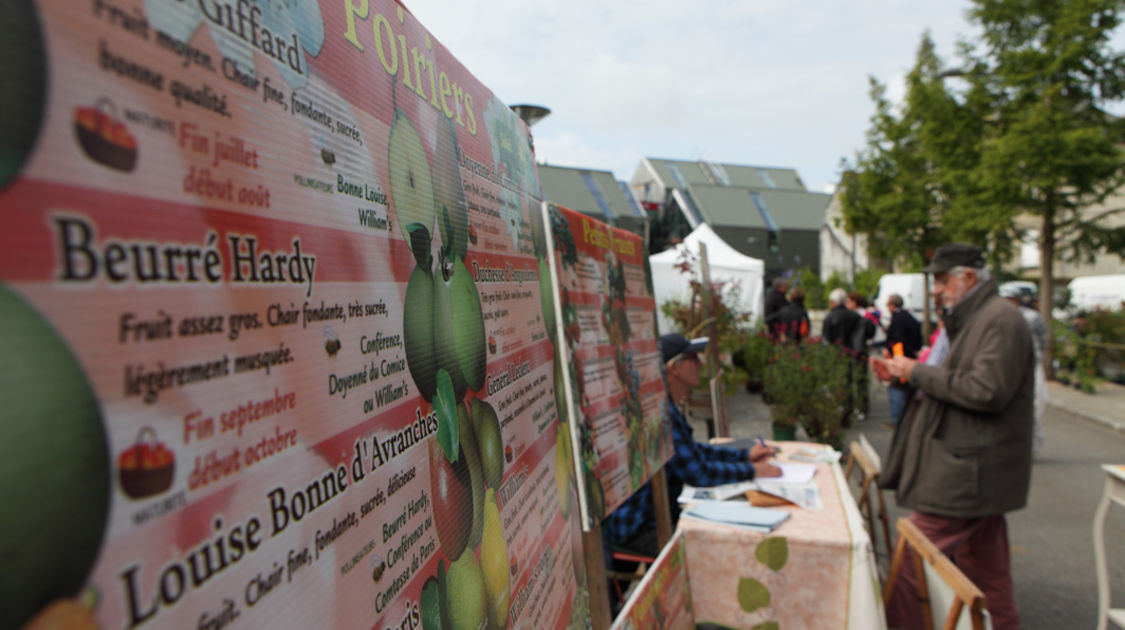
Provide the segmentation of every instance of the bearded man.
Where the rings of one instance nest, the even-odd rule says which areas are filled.
[[[972,244],[952,243],[939,247],[926,271],[933,274],[933,290],[946,308],[943,320],[950,344],[947,355],[936,365],[927,365],[905,356],[886,360],[888,377],[905,379],[917,392],[895,433],[880,486],[895,490],[899,505],[914,510],[909,519],[940,549],[955,560],[969,578],[985,593],[994,628],[1001,630],[1020,627],[1012,590],[1006,513],[1026,506],[1032,460],[1034,353],[1030,331],[1016,308],[997,295],[997,286],[985,268],[983,252]],[[890,627],[919,628],[923,627],[911,561],[907,561],[887,608]]]

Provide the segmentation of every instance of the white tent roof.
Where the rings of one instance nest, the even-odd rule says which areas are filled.
[[[679,246],[649,257],[658,311],[658,324],[662,334],[673,330],[672,323],[663,316],[659,309],[662,304],[673,299],[687,302],[690,297],[690,280],[702,277],[698,262],[700,242],[706,245],[712,282],[724,282],[724,295],[731,291],[738,291],[738,303],[743,310],[751,313],[751,322],[760,318],[762,309],[764,262],[742,254],[730,246],[706,224],[700,224]],[[693,274],[683,273],[675,266],[683,260],[685,251],[691,253]]]

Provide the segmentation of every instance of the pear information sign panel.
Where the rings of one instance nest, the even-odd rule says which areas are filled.
[[[585,527],[599,522],[637,490],[671,457],[673,449],[663,412],[665,389],[655,324],[655,302],[643,238],[555,204],[544,204],[545,221],[549,224],[555,304],[543,306],[553,328],[556,345],[561,345],[554,367],[558,409],[569,409],[570,433]]]
[[[553,344],[546,331],[540,292],[544,243],[537,176],[528,129],[401,5],[391,1],[105,0],[84,3],[15,1],[0,8],[0,108],[6,113],[0,148],[0,348],[4,421],[0,423],[0,558],[0,628],[18,628],[65,618],[108,628],[559,628],[585,624],[587,600],[574,486],[559,468]]]
[[[677,532],[648,570],[613,622],[610,630],[635,630],[644,629],[659,630],[695,627],[685,549],[684,537]]]

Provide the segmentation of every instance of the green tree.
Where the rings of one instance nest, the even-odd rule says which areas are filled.
[[[844,272],[839,270],[835,270],[825,281],[823,299],[827,306],[828,294],[836,288],[841,288],[849,292],[854,289]]]
[[[878,287],[878,283],[884,272],[879,269],[864,269],[857,272],[855,279],[855,290],[866,296],[870,299],[873,299]],[[874,305],[881,308],[883,305]]]
[[[1051,313],[1054,282],[1051,266],[1056,259],[1091,260],[1097,253],[1108,252],[1125,257],[1125,227],[1112,228],[1103,221],[1108,215],[1122,212],[1125,208],[1110,208],[1098,216],[1089,216],[1088,208],[1103,202],[1125,182],[1124,155],[1125,121],[1108,113],[1109,106],[1125,98],[1125,53],[1111,48],[1111,34],[1120,25],[1124,0],[1087,0],[1068,2],[1045,0],[976,0],[968,15],[983,30],[980,45],[964,50],[974,84],[990,98],[990,113],[984,128],[980,162],[972,177],[970,201],[978,215],[1010,216],[1024,212],[1039,219],[1040,312]],[[990,227],[994,245],[1002,249],[1012,231],[1010,224]],[[1052,344],[1048,344],[1044,361],[1050,375]]]
[[[1021,235],[1015,218],[1028,215],[1038,219],[1041,312],[1050,313],[1053,288],[1052,263],[1057,259],[1090,259],[1103,251],[1125,257],[1125,227],[1110,227],[1104,219],[1125,209],[1112,207],[1093,217],[1088,208],[1103,202],[1125,183],[1125,121],[1108,113],[1109,107],[1125,98],[1125,53],[1111,49],[1110,37],[1120,23],[1125,0],[974,0],[968,17],[982,32],[978,42],[961,42],[959,67],[945,68],[927,34],[922,40],[914,67],[907,78],[904,103],[898,111],[887,101],[883,87],[871,79],[875,112],[865,148],[857,153],[854,164],[844,162],[844,228],[868,234],[873,254],[914,266],[935,246],[949,240],[965,240],[986,247],[995,261],[1008,258]],[[1048,371],[1052,362],[1049,349],[1044,359]]]
[[[869,78],[871,98],[876,105],[864,148],[857,152],[854,163],[844,162],[842,209],[845,231],[868,234],[870,255],[911,266],[919,266],[931,250],[949,238],[943,228],[943,217],[953,196],[942,178],[950,176],[945,169],[944,150],[967,145],[965,136],[946,140],[945,135],[963,127],[949,124],[948,119],[962,120],[963,116],[956,100],[942,89],[941,62],[928,35],[923,35],[915,65],[907,78],[907,91],[903,107],[897,108],[886,98],[886,88],[873,77]]]
[[[681,242],[692,230],[691,226],[676,205],[671,199],[666,199],[659,212],[650,213],[648,252],[649,256],[660,253]]]
[[[824,309],[827,305],[826,299],[827,289],[820,279],[819,275],[811,268],[806,266],[796,270],[794,286],[802,288],[805,292],[805,305],[807,309]]]

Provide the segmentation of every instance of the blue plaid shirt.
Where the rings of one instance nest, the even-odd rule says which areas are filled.
[[[665,466],[673,512],[673,522],[678,516],[678,504],[676,500],[685,484],[698,487],[707,487],[753,479],[755,472],[754,466],[749,460],[749,450],[722,447],[694,441],[691,426],[669,398],[665,405],[665,414],[671,427],[675,453]],[[640,489],[608,516],[603,525],[603,534],[611,545],[623,544],[644,527],[655,527],[651,482],[646,482]]]

